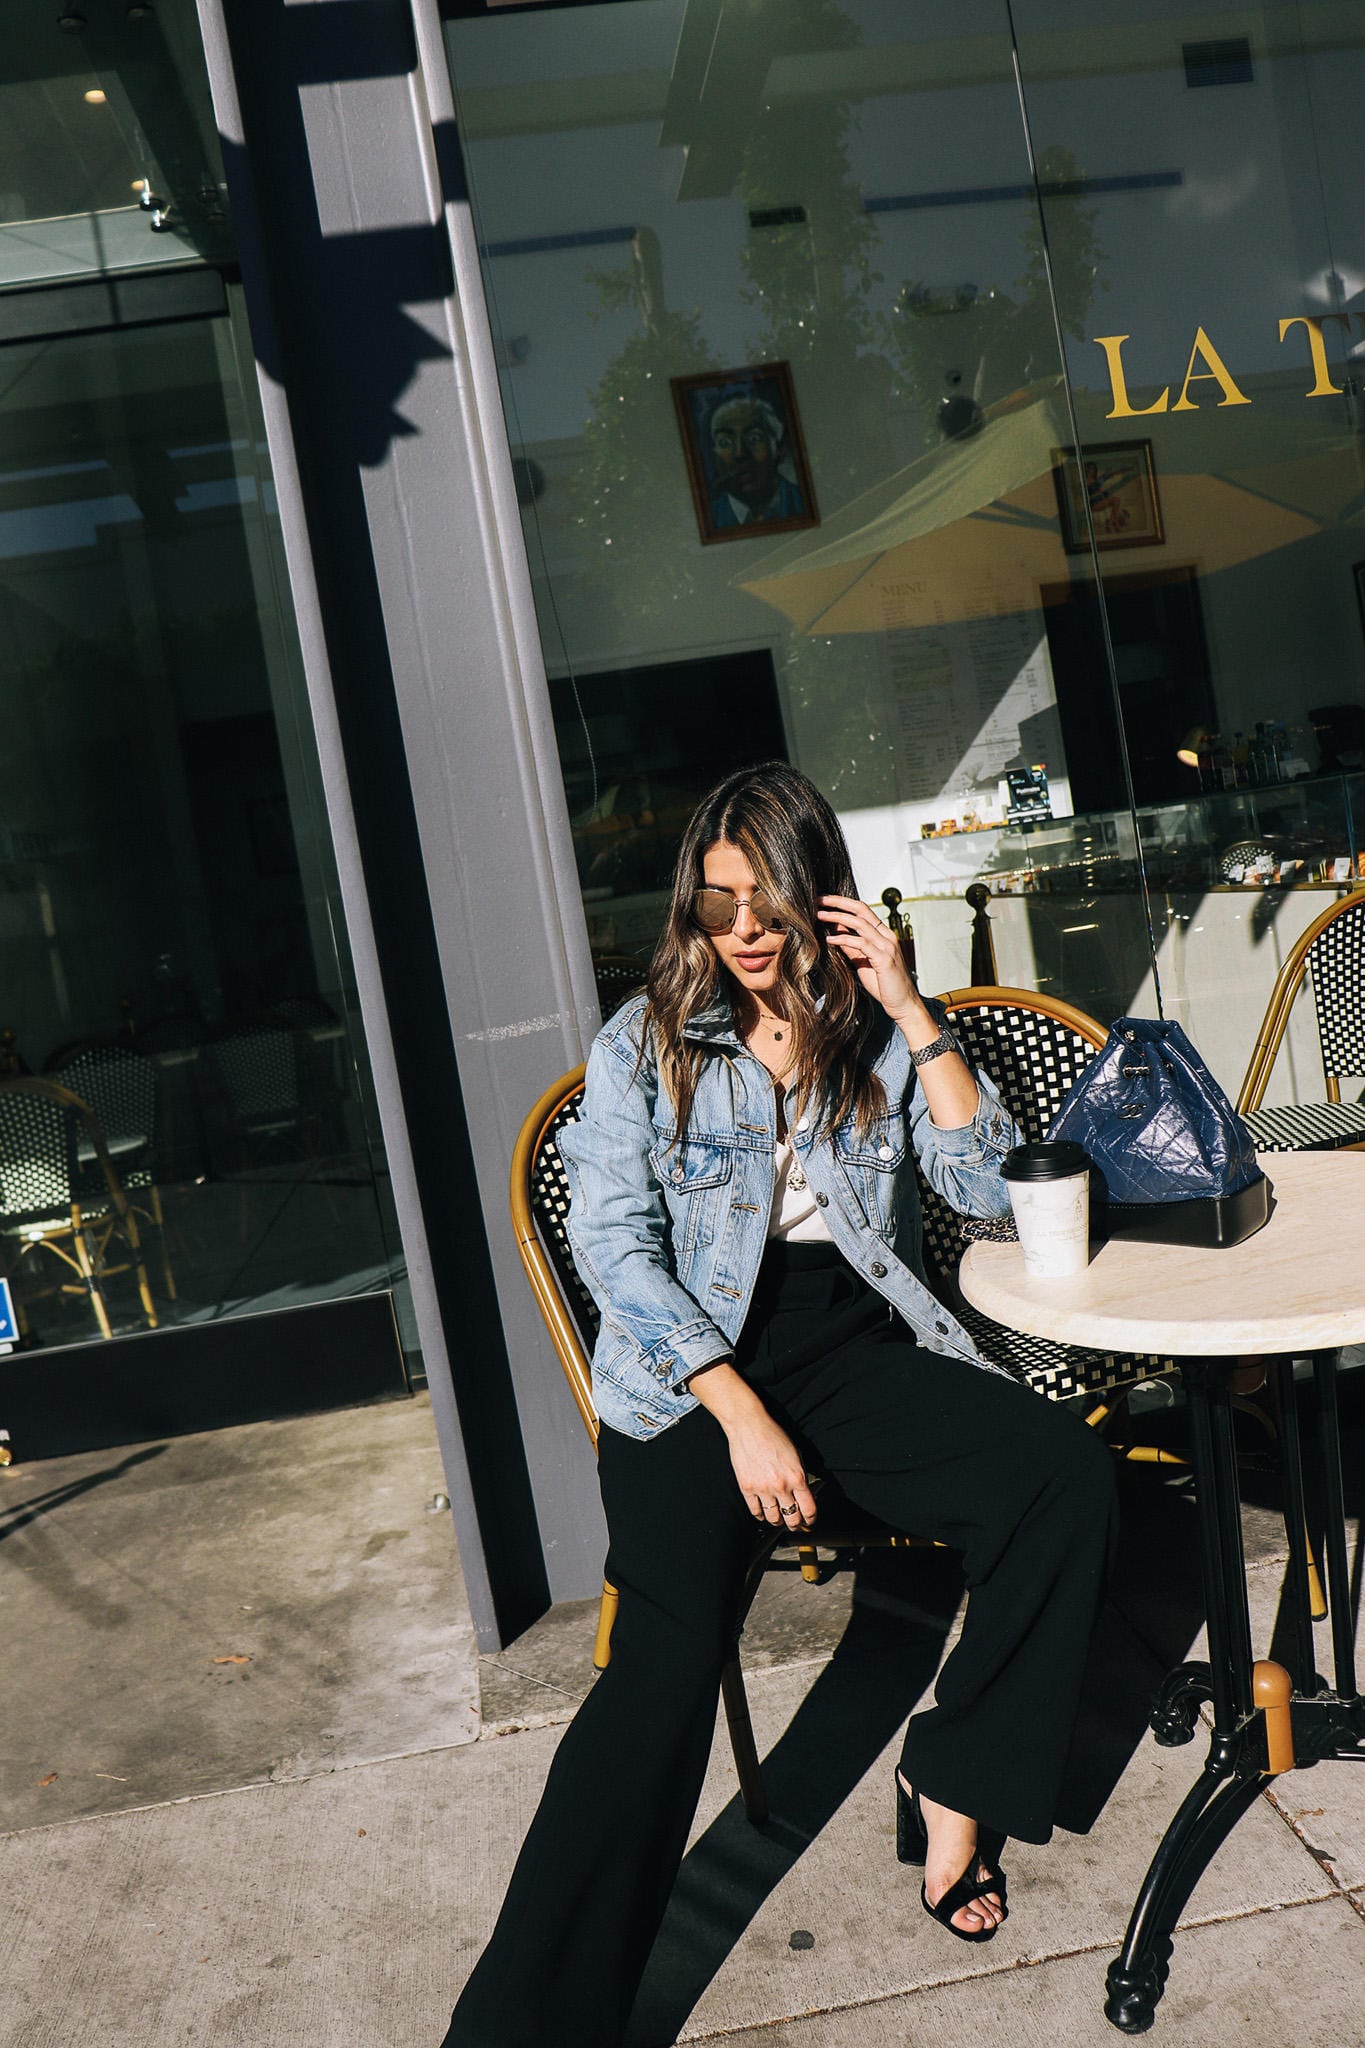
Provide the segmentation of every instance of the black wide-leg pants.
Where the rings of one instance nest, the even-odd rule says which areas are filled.
[[[901,1767],[924,1794],[1009,1836],[1047,1841],[1116,1513],[1109,1455],[1082,1421],[1011,1381],[925,1349],[831,1246],[770,1246],[735,1361],[804,1454],[808,1469],[833,1479],[850,1501],[896,1528],[960,1548],[970,1595],[960,1640],[939,1674],[934,1707],[910,1720]],[[734,1648],[739,1596],[758,1533],[736,1485],[722,1428],[700,1408],[648,1441],[603,1430],[598,1459],[610,1541],[607,1575],[621,1593],[608,1665],[562,1739],[491,1940],[457,2004],[444,2048],[617,2048],[686,1845],[714,1735],[721,1670]]]

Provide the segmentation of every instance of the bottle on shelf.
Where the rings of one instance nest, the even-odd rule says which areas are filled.
[[[1268,727],[1265,721],[1257,720],[1249,744],[1249,766],[1251,783],[1259,785],[1270,782],[1276,779],[1273,749],[1270,745]]]

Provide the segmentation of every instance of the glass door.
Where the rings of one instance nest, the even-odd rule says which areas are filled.
[[[77,35],[36,16],[6,49],[0,103],[47,114],[26,155],[10,127],[0,148],[7,224],[0,231],[0,714],[4,743],[0,892],[6,971],[0,1002],[0,1265],[11,1292],[18,1346],[0,1367],[0,1418],[26,1453],[121,1437],[407,1391],[394,1310],[406,1311],[404,1274],[365,1058],[244,320],[196,44],[137,8]],[[239,1346],[209,1335],[240,1325]]]

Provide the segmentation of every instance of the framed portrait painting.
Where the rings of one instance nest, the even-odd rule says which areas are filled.
[[[1164,534],[1151,444],[1149,440],[1082,445],[1079,464],[1071,450],[1053,449],[1053,468],[1064,548],[1071,555],[1089,551],[1086,511],[1088,505],[1098,549],[1109,550],[1164,544]]]
[[[706,544],[772,535],[820,523],[800,426],[789,364],[777,362],[720,372],[711,371],[670,380],[701,540]]]

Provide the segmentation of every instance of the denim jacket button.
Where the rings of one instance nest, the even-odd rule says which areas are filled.
[[[887,1269],[883,1263],[879,1262],[874,1262],[869,1269],[872,1277],[876,1279],[880,1279],[886,1277]]]
[[[671,1178],[674,1184],[680,1184],[684,1182],[685,1178],[685,1169],[680,1165],[676,1165],[671,1171]]]
[[[949,1325],[946,1321],[938,1320],[935,1324],[935,1329],[938,1334],[943,1335],[949,1334]]]
[[[878,1148],[878,1157],[884,1160],[891,1159],[894,1155],[893,1149],[888,1143],[883,1143]]]
[[[822,1208],[828,1205],[829,1198],[821,1192],[817,1192],[815,1197],[816,1205]]]
[[[803,1114],[796,1122],[794,1126],[794,1131],[803,1132],[807,1130],[809,1126],[809,1117]]]

